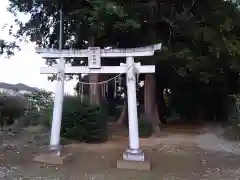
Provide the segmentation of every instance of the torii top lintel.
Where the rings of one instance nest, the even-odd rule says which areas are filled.
[[[137,48],[117,49],[101,49],[100,52],[101,57],[134,57],[149,56],[153,56],[155,51],[161,50],[161,43],[159,43],[154,45],[143,47]],[[50,49],[36,48],[36,52],[39,54],[41,54],[42,58],[49,59],[56,59],[60,57],[68,58],[79,57],[88,57],[90,49],[76,50],[71,49],[69,50],[64,50]]]

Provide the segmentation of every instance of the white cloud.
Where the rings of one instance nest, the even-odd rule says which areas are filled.
[[[55,92],[55,83],[49,82],[47,79],[47,75],[40,75],[40,67],[45,65],[45,60],[43,59],[37,54],[35,52],[33,43],[26,43],[28,44],[21,43],[21,51],[16,53],[11,59],[0,57],[0,82],[13,83],[23,83],[32,86],[49,90]],[[0,0],[0,16],[5,18],[0,18],[0,28],[7,23],[14,24],[14,19],[13,15],[6,10],[8,4],[8,0]],[[73,88],[77,81],[67,81],[65,87],[65,92],[73,94]],[[3,38],[10,41],[11,37],[8,35],[8,31],[0,29],[0,38]],[[19,16],[23,21],[27,19],[27,17],[23,15]]]

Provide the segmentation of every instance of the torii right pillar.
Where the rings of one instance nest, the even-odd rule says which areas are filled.
[[[128,57],[126,58],[127,70],[127,87],[128,109],[129,131],[129,147],[123,154],[123,160],[118,160],[117,163],[117,168],[123,169],[138,170],[150,170],[151,168],[150,162],[145,159],[144,152],[140,149],[139,144],[139,140],[138,119],[137,108],[136,81],[136,74],[134,64],[134,58],[132,57]]]

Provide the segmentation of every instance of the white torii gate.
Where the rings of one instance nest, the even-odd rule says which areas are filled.
[[[87,49],[81,50],[67,50],[45,49],[41,49],[37,48],[36,52],[46,59],[60,59],[58,66],[46,67],[41,67],[41,74],[48,74],[57,73],[57,81],[55,97],[54,103],[53,118],[51,131],[50,146],[52,150],[57,150],[59,156],[60,154],[60,134],[62,114],[62,106],[64,94],[64,74],[67,73],[85,73],[83,74],[101,73],[105,74],[110,73],[127,73],[127,83],[128,105],[129,131],[129,147],[123,154],[123,160],[140,161],[144,161],[144,153],[140,150],[139,145],[139,139],[138,122],[137,109],[136,86],[136,69],[138,73],[155,73],[155,65],[145,65],[143,66],[139,63],[134,63],[134,57],[149,56],[153,56],[154,52],[161,49],[161,44],[156,44],[154,45],[140,48],[124,49],[111,49],[105,50],[98,47],[91,47]],[[122,64],[122,62],[120,66],[101,66],[101,57],[126,57],[126,64]],[[88,66],[65,66],[65,58],[73,58],[75,57],[88,57]]]

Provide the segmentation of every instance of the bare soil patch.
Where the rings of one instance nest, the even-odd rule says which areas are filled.
[[[77,179],[84,180],[197,180],[201,179],[218,180],[222,179],[227,180],[234,180],[240,177],[240,167],[239,169],[240,160],[239,156],[231,153],[221,152],[199,148],[194,141],[194,136],[188,134],[178,136],[177,134],[169,134],[161,138],[141,139],[141,145],[150,159],[153,165],[153,169],[148,172],[139,172],[116,169],[116,160],[121,158],[123,150],[128,146],[128,139],[119,135],[112,135],[107,143],[101,144],[92,144],[77,143],[66,145],[64,150],[73,154],[72,161],[60,166],[50,166],[42,164],[37,164],[32,162],[33,157],[45,149],[48,141],[48,134],[24,131],[14,136],[5,136],[3,145],[0,150],[0,179],[6,180],[21,179],[34,179],[65,180]]]

